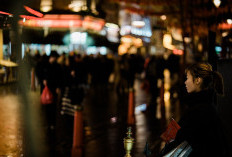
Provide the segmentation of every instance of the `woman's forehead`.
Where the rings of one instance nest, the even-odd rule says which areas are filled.
[[[188,76],[192,76],[193,75],[189,72],[191,71],[186,71],[186,75]]]

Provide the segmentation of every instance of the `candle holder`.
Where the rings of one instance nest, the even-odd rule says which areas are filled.
[[[135,139],[131,137],[132,134],[131,127],[128,127],[128,130],[126,134],[127,134],[127,137],[124,138],[124,146],[126,153],[125,157],[131,157],[131,154],[130,154],[133,147],[134,140]]]

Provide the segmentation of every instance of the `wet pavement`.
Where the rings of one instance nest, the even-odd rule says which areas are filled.
[[[96,87],[95,89],[91,89],[86,98],[84,104],[85,123],[86,125],[85,129],[86,133],[85,142],[85,157],[98,157],[103,156],[116,157],[125,155],[125,150],[123,144],[123,140],[126,136],[127,128],[128,127],[127,123],[128,91],[121,95],[117,95],[114,90],[110,87],[102,89],[102,88]],[[131,127],[133,132],[132,137],[136,139],[133,147],[132,156],[137,157],[144,156],[143,152],[145,147],[146,142],[152,141],[155,137],[152,133],[147,124],[146,118],[146,114],[137,110],[135,114],[135,125]],[[142,100],[138,101],[137,99],[135,106],[139,106]],[[158,127],[159,127],[157,122],[157,132],[159,131]],[[155,138],[158,138],[157,133]],[[98,100],[100,96],[102,99]]]
[[[1,86],[0,89],[0,117],[1,122],[0,125],[0,157],[20,157],[22,153],[22,127],[21,129],[22,119],[19,110],[20,110],[20,106],[18,97],[11,91],[15,91],[16,90],[12,88],[12,84],[8,86]]]
[[[121,93],[116,91],[113,85],[92,86],[87,89],[86,95],[84,101],[83,100],[84,133],[83,156],[88,157],[99,157],[103,156],[108,157],[117,157],[125,155],[125,150],[123,144],[123,140],[126,136],[127,129],[128,95],[129,94],[127,89]],[[145,91],[141,89],[141,80],[137,78],[134,85],[135,93],[135,125],[132,126],[132,137],[135,138],[135,142],[133,146],[132,155],[134,157],[144,157],[144,150],[146,143],[148,143],[153,155],[158,153],[163,144],[159,136],[165,127],[160,120],[150,121],[145,111],[142,111],[146,105],[149,99],[149,97]],[[11,93],[7,86],[1,87],[0,112],[5,114],[0,114],[2,122],[0,128],[0,138],[1,143],[0,148],[0,155],[15,156],[20,156],[22,152],[22,136],[21,127],[23,123],[21,118],[19,118],[22,113],[19,109],[23,106],[18,102],[18,93],[16,92]],[[53,156],[62,157],[66,157],[71,156],[72,142],[73,118],[72,116],[64,115],[60,115],[58,111],[57,126],[53,133],[56,133],[56,139],[53,143],[56,154]],[[39,106],[39,91],[38,87],[36,91],[30,91],[28,95],[32,101],[31,105],[35,113]],[[170,94],[166,93],[165,102],[166,112],[172,112],[172,113],[166,113],[166,118],[167,120],[173,115],[173,109],[179,106],[177,101],[174,106],[171,107],[170,102]],[[157,117],[161,118],[160,108],[160,104],[158,104],[158,108]],[[168,92],[168,88],[166,88],[165,92]],[[13,91],[17,91],[17,89],[13,89]],[[38,119],[35,123],[40,121]],[[41,131],[38,129],[37,133]],[[41,114],[37,113],[35,114],[39,115]]]

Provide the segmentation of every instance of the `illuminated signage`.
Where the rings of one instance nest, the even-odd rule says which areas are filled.
[[[91,29],[100,31],[103,27],[105,25],[105,21],[102,19],[95,18],[90,16],[86,16],[83,21],[82,24],[83,27],[87,29]]]
[[[26,15],[18,15],[22,18],[29,19],[37,19],[37,17]]]
[[[119,30],[120,30],[118,25],[111,23],[106,23],[105,25],[107,33],[107,39],[112,42],[117,42],[115,43],[119,42]]]
[[[6,12],[0,11],[0,14],[11,15],[13,14],[11,14]]]
[[[31,20],[26,20],[24,23],[22,20],[18,23],[24,26],[31,27],[41,27],[58,28],[62,28],[77,27],[81,27],[82,25],[82,21],[80,20],[59,20],[49,19],[51,20],[47,19],[29,19]]]
[[[90,16],[86,16],[83,18],[82,16],[78,15],[58,15],[55,14],[51,15],[46,15],[42,18],[38,18],[30,19],[25,21],[21,20],[19,22],[20,25],[28,27],[39,27],[58,28],[82,28],[95,30],[100,31],[104,27],[105,23],[106,22],[102,19],[96,18]]]
[[[34,10],[31,8],[27,6],[24,6],[25,9],[30,13],[38,17],[43,17],[43,14],[39,12]]]

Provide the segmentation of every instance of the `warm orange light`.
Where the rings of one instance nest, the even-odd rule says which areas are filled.
[[[123,55],[123,54],[127,53],[128,49],[127,46],[126,46],[122,44],[118,47],[118,51],[119,55]]]
[[[132,40],[133,38],[129,36],[123,36],[122,38],[121,36],[121,41],[122,43],[126,43],[131,44],[132,42]]]
[[[136,47],[140,47],[144,45],[143,44],[142,39],[138,38],[133,38],[133,43]]]
[[[52,20],[50,19],[61,20],[73,20],[82,19],[82,16],[78,15],[74,15],[64,14],[46,14],[48,15],[44,15],[43,19],[48,19]]]
[[[52,10],[52,6],[42,6],[41,5],[40,10],[44,12],[48,12],[48,11]]]
[[[105,24],[104,20],[96,18],[90,16],[86,16],[83,21],[83,24],[82,24],[84,28],[89,29],[98,30],[98,31],[102,29]]]
[[[232,29],[232,24],[224,23],[222,23],[218,25],[218,28],[221,29]]]
[[[169,34],[164,34],[163,39],[163,46],[168,49],[173,50],[176,48],[174,47],[176,46],[172,45],[172,36]]]
[[[166,15],[162,15],[161,14],[160,19],[164,21],[164,19],[165,21],[167,17],[166,16]]]
[[[44,12],[47,12],[52,10],[52,6],[53,4],[52,0],[41,0],[40,3],[40,10]]]

